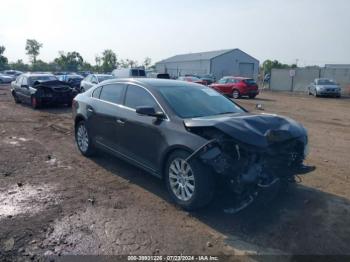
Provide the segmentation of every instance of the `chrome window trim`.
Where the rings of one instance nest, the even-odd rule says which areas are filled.
[[[155,97],[149,90],[142,86],[138,84],[127,82],[112,82],[114,83],[110,83],[103,85],[99,85],[93,88],[90,93],[89,97],[96,100],[100,101],[125,109],[136,112],[136,109],[128,107],[124,105],[111,102],[103,100],[102,99],[93,97],[92,95],[95,89],[102,87],[101,93],[103,89],[103,86],[107,85],[118,84],[125,84],[126,86],[126,90],[128,85],[134,85],[144,89],[145,90],[151,95],[158,105],[166,117],[166,118],[162,120],[169,121],[170,121],[170,119],[168,115],[166,113],[164,109]]]

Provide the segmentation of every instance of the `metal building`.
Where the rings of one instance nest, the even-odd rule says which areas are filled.
[[[173,77],[182,76],[188,74],[203,75],[212,74],[218,79],[224,76],[241,76],[257,78],[258,74],[259,64],[258,60],[239,49],[230,49],[226,50],[223,50],[177,55],[158,62],[155,64],[157,73],[167,73]]]

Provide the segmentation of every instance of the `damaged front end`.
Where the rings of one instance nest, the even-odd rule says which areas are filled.
[[[307,135],[306,131],[302,126],[296,127],[294,122],[290,122],[282,118],[278,117],[277,124],[275,119],[270,116],[255,116],[249,115],[249,118],[243,117],[238,121],[230,119],[210,122],[204,120],[205,125],[200,127],[200,122],[191,120],[185,123],[187,130],[200,136],[209,141],[199,148],[188,157],[187,161],[197,158],[219,175],[235,194],[240,202],[237,211],[241,210],[253,202],[256,197],[264,192],[276,192],[284,184],[295,182],[295,176],[299,174],[304,174],[314,169],[303,166],[303,161],[307,153]],[[240,141],[236,137],[241,137]]]

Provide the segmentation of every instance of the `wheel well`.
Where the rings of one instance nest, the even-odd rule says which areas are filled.
[[[78,115],[77,117],[76,115],[75,122],[75,129],[77,125],[80,121],[84,121],[85,119],[82,115]]]
[[[161,170],[161,177],[163,178],[166,165],[168,159],[172,153],[179,150],[182,151],[187,151],[190,155],[193,151],[188,148],[187,148],[183,146],[178,146],[170,149],[166,152],[162,158],[160,172]]]

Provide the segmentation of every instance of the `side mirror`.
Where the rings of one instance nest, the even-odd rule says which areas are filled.
[[[95,81],[92,81],[92,84],[99,84]]]
[[[163,112],[159,111],[157,112],[154,107],[146,106],[140,106],[136,108],[136,113],[141,114],[139,115],[144,115],[151,116],[155,117],[159,119],[163,119],[165,118],[165,114]]]
[[[27,85],[21,85],[21,88],[29,88],[29,86]]]

